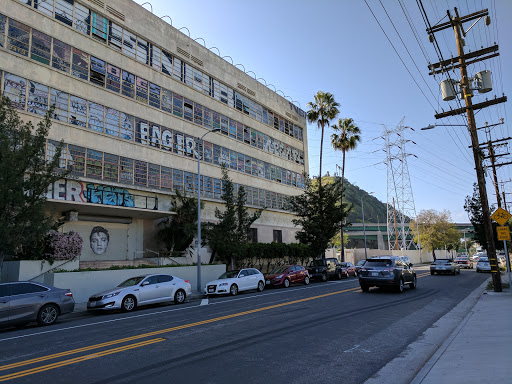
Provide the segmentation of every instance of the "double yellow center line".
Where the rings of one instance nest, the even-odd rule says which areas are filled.
[[[278,304],[236,313],[182,325],[137,335],[108,342],[93,345],[49,355],[0,366],[0,371],[4,371],[50,360],[75,354],[111,346],[127,342],[160,335],[162,334],[225,320],[269,310],[314,300],[331,296],[347,292],[361,292],[359,287],[347,289],[333,292]],[[6,381],[77,363],[145,346],[164,341],[164,338],[157,338],[94,353],[34,368],[5,375],[0,377],[0,382]],[[416,276],[419,278],[430,274],[426,273]]]

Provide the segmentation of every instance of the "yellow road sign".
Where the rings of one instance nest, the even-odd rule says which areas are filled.
[[[497,232],[498,240],[503,240],[510,241],[510,232],[508,227],[504,226],[498,226],[497,228]]]
[[[509,220],[512,216],[510,213],[505,210],[501,208],[499,208],[493,213],[494,214],[490,217],[497,222],[502,226]]]

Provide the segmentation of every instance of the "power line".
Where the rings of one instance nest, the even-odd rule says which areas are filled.
[[[382,31],[393,48],[395,52],[406,69],[416,85],[427,101],[431,106],[434,111],[436,111],[435,107],[433,105],[427,97],[417,82],[405,63],[398,52],[388,36],[384,30],[382,26],[366,0],[364,0],[366,4]]]

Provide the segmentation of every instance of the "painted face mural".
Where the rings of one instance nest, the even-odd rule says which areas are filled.
[[[104,253],[107,249],[109,241],[109,235],[108,231],[104,228],[100,226],[97,226],[92,229],[90,236],[90,246],[92,250],[96,255],[100,255]]]

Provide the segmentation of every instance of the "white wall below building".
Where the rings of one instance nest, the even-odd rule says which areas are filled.
[[[155,268],[137,269],[112,270],[100,271],[50,273],[45,276],[44,283],[48,285],[71,290],[76,303],[80,303],[87,302],[89,297],[96,293],[113,288],[118,284],[131,277],[149,274],[162,273],[174,275],[185,280],[189,280],[194,292],[197,285],[197,267],[192,266],[180,267]],[[226,271],[226,265],[220,264],[218,265],[204,265],[201,269],[202,279],[202,289],[207,282],[217,279],[220,275]]]

